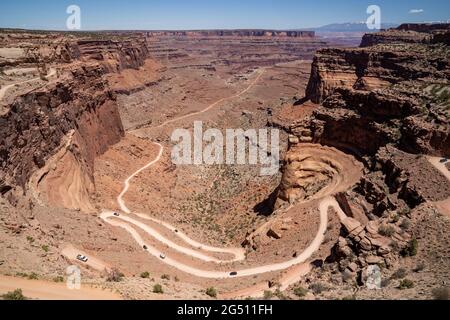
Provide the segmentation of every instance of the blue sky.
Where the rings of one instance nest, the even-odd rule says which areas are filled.
[[[369,4],[378,4],[382,10],[382,22],[387,23],[434,21],[450,20],[450,1],[446,0],[338,0],[223,0],[219,1],[211,0],[130,0],[126,1],[112,0],[1,0],[0,5],[0,27],[65,30],[67,16],[66,9],[69,5],[75,4],[81,8],[82,18],[82,30],[162,29],[212,29],[255,28],[290,29],[316,27],[332,23],[364,21],[367,19],[366,9]],[[409,12],[414,9],[416,13]]]

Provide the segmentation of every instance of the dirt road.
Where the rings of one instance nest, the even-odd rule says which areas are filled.
[[[62,283],[55,283],[38,280],[30,280],[12,277],[0,276],[0,295],[9,292],[11,292],[17,289],[21,289],[25,297],[33,299],[48,300],[121,300],[120,295],[109,291],[83,286],[82,286],[80,290],[71,290],[67,288],[66,284]]]

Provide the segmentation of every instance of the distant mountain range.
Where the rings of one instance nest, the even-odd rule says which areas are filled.
[[[337,23],[331,24],[316,28],[311,29],[317,32],[377,32],[378,30],[369,30],[365,22],[355,22],[353,23]],[[382,29],[386,29],[398,27],[399,25],[400,24],[386,23],[382,25]]]

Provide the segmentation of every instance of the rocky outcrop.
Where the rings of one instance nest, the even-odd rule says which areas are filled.
[[[105,151],[112,144],[117,143],[124,134],[114,95],[108,89],[107,84],[102,78],[105,70],[98,65],[80,67],[73,70],[71,79],[65,82],[53,84],[40,90],[27,94],[16,99],[8,112],[0,117],[0,162],[1,166],[0,175],[0,181],[9,185],[24,187],[35,170],[44,166],[47,159],[55,153],[64,137],[73,130],[79,135],[79,159],[92,175],[92,170],[94,158]]]
[[[450,24],[403,24],[397,28],[391,29],[377,33],[373,33],[364,35],[361,43],[361,47],[368,47],[380,44],[390,44],[413,43],[421,43],[425,44],[434,43],[444,43],[448,45],[448,42],[450,30]]]
[[[5,60],[6,65],[25,67],[45,64],[47,69],[58,63],[56,74],[59,81],[51,81],[39,89],[24,94],[13,99],[11,104],[6,106],[5,111],[0,117],[0,183],[2,194],[13,189],[21,189],[25,194],[31,187],[34,194],[38,193],[51,205],[87,211],[92,210],[89,199],[94,190],[93,177],[93,167],[95,158],[103,153],[112,145],[120,141],[124,134],[115,94],[108,82],[107,75],[129,69],[137,69],[144,65],[149,53],[145,38],[135,36],[125,39],[116,36],[105,40],[87,38],[81,40],[50,33],[48,37],[24,33],[19,37],[27,39],[27,47],[22,49],[23,55],[14,60]]]
[[[297,124],[301,128],[309,127],[310,132],[305,136],[313,137],[313,141],[338,146],[345,146],[356,151],[360,154],[375,154],[379,148],[389,143],[396,144],[400,149],[413,153],[420,153],[450,156],[449,142],[450,135],[448,107],[449,103],[447,92],[449,87],[450,69],[450,55],[448,50],[439,45],[425,44],[405,44],[395,46],[382,45],[366,48],[344,49],[325,49],[318,51],[313,63],[311,75],[307,90],[307,97],[316,103],[322,103],[311,119]]]
[[[142,66],[149,55],[149,50],[146,42],[144,38],[138,38],[136,39],[120,41],[108,40],[82,40],[77,42],[73,47],[71,53],[72,56],[78,56],[84,59],[95,60],[100,62],[109,72],[119,72],[125,69],[137,69]]]

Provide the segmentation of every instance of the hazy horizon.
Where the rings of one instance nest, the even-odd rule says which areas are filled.
[[[23,0],[14,2],[1,2],[0,7],[0,28],[7,28],[66,31],[67,7],[74,4],[81,8],[82,26],[81,31],[138,30],[203,30],[226,29],[265,29],[282,30],[311,29],[334,23],[352,23],[365,21],[368,16],[366,9],[371,4],[378,4],[382,11],[382,23],[392,24],[415,22],[449,21],[450,3],[442,0],[422,1],[393,1],[381,0],[377,2],[362,0],[349,0],[342,4],[324,0],[310,1],[282,0],[242,1],[232,0],[225,3],[201,0],[182,1],[178,0],[166,1],[155,0],[151,1],[136,0],[131,2],[98,0],[94,2],[85,0],[69,1],[44,0],[40,1]]]

